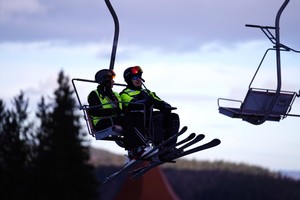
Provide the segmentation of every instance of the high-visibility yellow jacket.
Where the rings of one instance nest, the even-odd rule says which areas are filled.
[[[97,126],[96,125],[99,121],[100,120],[109,116],[110,117],[114,117],[118,116],[117,110],[122,110],[122,101],[120,96],[117,92],[113,92],[118,101],[117,104],[111,100],[108,96],[103,96],[97,89],[93,91],[97,94],[101,105],[100,109],[97,108],[93,110],[98,110],[93,112],[91,111],[90,113],[92,120],[93,125]],[[93,93],[90,93],[89,98],[90,96]],[[93,106],[95,105],[90,105]]]
[[[155,107],[153,108],[162,109],[168,104],[159,98],[155,93],[145,89],[138,90],[134,90],[129,88],[125,88],[120,94],[123,104],[126,109],[130,107],[131,107],[135,109],[139,108],[142,109],[142,107],[137,105],[129,104],[131,102],[144,104],[147,109],[149,105],[153,105]]]

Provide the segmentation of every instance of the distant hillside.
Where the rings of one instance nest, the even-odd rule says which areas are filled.
[[[300,180],[300,171],[281,171],[280,173],[284,176],[290,177],[296,180]]]
[[[182,159],[173,164],[166,164],[162,165],[165,175],[171,186],[180,199],[185,200],[242,200],[263,200],[267,199],[278,200],[293,200],[300,199],[300,181],[284,177],[280,174],[257,166],[252,166],[245,164],[240,164],[221,161],[210,162],[206,161],[199,161]],[[98,149],[91,149],[91,158],[90,162],[97,167],[96,175],[99,182],[109,175],[120,169],[123,164],[124,157],[120,155],[116,155],[112,153]],[[120,189],[125,178],[125,174],[106,184],[99,187],[99,199],[106,200],[113,200]]]
[[[253,166],[241,163],[236,163],[221,161],[212,161],[214,162],[207,161],[203,161],[183,159],[179,159],[174,163],[167,163],[161,166],[164,168],[170,168],[180,170],[193,170],[197,171],[202,170],[223,170],[235,172],[245,173],[255,175],[268,175],[276,177],[280,175],[276,172],[272,172],[267,169],[257,166]],[[121,167],[124,163],[124,156],[115,154],[105,150],[100,149],[92,148],[90,154],[91,158],[90,162],[95,166],[114,166]]]
[[[124,164],[124,156],[112,153],[108,151],[102,149],[94,148],[90,148],[90,163],[97,167],[98,166],[120,166]]]

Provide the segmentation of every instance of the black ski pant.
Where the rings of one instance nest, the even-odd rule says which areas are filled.
[[[154,146],[158,145],[162,142],[166,140],[178,132],[180,124],[179,117],[176,113],[164,113],[160,111],[154,111],[150,121],[150,117],[147,117],[146,121],[144,121],[144,113],[133,113],[127,114],[124,118],[124,123],[123,127],[124,133],[124,145],[126,150],[131,150],[141,146],[145,146],[148,139],[149,139],[153,142]],[[176,137],[165,146],[175,145],[177,141]],[[145,141],[137,134],[136,129],[139,132],[146,141]]]
[[[180,122],[179,115],[175,113],[173,113],[167,112],[169,113],[164,113],[164,140],[166,140],[174,135],[178,133],[180,125]],[[175,145],[177,141],[177,137],[173,139],[165,146],[175,146]]]

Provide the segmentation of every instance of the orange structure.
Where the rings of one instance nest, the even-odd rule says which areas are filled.
[[[128,178],[125,181],[120,191],[117,195],[115,199],[116,200],[156,200],[160,199],[167,200],[179,200],[179,199],[170,186],[163,172],[160,167],[156,167],[141,177],[135,180]]]

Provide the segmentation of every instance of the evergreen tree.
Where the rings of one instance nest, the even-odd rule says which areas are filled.
[[[39,193],[37,198],[42,199],[95,199],[97,183],[93,173],[93,169],[91,165],[87,164],[89,157],[89,150],[87,146],[84,146],[83,134],[80,128],[79,117],[75,111],[75,100],[73,96],[73,92],[70,87],[68,76],[67,78],[61,70],[58,77],[58,87],[54,93],[55,98],[54,99],[52,110],[50,112],[42,97],[37,115],[41,121],[41,126],[38,133],[40,140],[40,146],[38,152],[38,156],[36,161],[37,179],[38,184],[36,189]]]
[[[52,124],[51,126],[52,121],[50,111],[51,106],[50,104],[46,104],[45,99],[46,98],[42,97],[40,103],[38,103],[38,109],[36,113],[37,118],[39,118],[40,122],[40,124],[36,131],[36,136],[38,144],[39,143],[38,147],[41,149],[45,148],[49,148],[49,144],[47,143],[51,142],[47,139],[48,135],[46,134],[50,133],[51,130],[52,132]]]
[[[32,158],[30,142],[30,138],[33,134],[33,123],[28,122],[28,111],[27,113],[29,99],[24,100],[24,93],[21,91],[20,95],[14,98],[13,104],[13,108],[10,110],[5,110],[5,106],[2,100],[0,102],[0,114],[1,118],[0,129],[0,179],[1,177],[0,185],[0,189],[1,199],[18,199],[27,195],[28,190],[27,185],[27,180],[28,170],[30,166]]]
[[[5,124],[6,113],[5,109],[5,105],[2,99],[0,99],[0,132],[1,136],[3,135]]]

